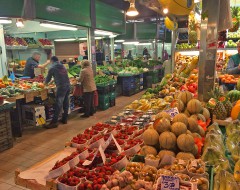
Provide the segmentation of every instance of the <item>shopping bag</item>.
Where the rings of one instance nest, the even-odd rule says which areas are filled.
[[[83,89],[81,85],[75,85],[74,88],[73,92],[73,96],[82,96],[83,94]]]

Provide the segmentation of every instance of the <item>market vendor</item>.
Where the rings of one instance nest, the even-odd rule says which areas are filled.
[[[67,70],[66,69],[63,64],[61,64],[56,56],[53,56],[50,61],[51,61],[51,66],[48,72],[48,74],[45,81],[46,84],[50,83],[50,82],[53,76],[56,86],[57,90],[56,91],[55,110],[53,118],[51,122],[46,128],[50,129],[51,128],[56,128],[58,125],[58,118],[61,111],[63,108],[62,120],[60,121],[64,124],[67,124],[68,114],[69,104],[70,84]]]
[[[32,56],[33,57],[28,58],[25,66],[24,72],[24,76],[27,76],[33,78],[35,77],[34,70],[34,68],[42,68],[42,69],[46,67],[50,62],[48,59],[44,64],[41,64],[40,66],[39,62],[41,57],[41,54],[37,52],[34,52]]]
[[[228,62],[227,69],[227,73],[230,74],[240,74],[240,41],[237,45],[237,47],[238,53],[232,56],[231,57]]]

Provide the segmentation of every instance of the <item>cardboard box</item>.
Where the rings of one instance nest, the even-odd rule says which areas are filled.
[[[41,105],[24,105],[23,107],[22,105],[22,110],[23,122],[32,126],[40,126],[46,124],[46,120],[45,107]]]

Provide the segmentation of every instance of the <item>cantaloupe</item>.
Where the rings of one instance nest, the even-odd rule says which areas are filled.
[[[192,148],[191,153],[195,156],[197,156],[198,152],[198,147],[195,143],[193,150]]]
[[[151,126],[152,127],[150,127],[146,130],[144,132],[142,137],[143,137],[144,144],[147,145],[154,145],[158,144],[159,136],[158,132]]]
[[[188,128],[192,133],[197,132],[199,132],[198,124],[196,120],[193,118],[188,118]]]
[[[140,153],[140,154],[146,156],[146,155],[151,154],[155,156],[157,155],[157,151],[154,147],[145,145],[141,148]]]
[[[192,153],[180,152],[176,155],[177,160],[178,159],[187,160],[195,159],[194,155]]]
[[[205,137],[205,133],[204,129],[200,126],[198,126],[199,130],[199,134],[203,137]]]
[[[186,115],[182,113],[175,115],[173,119],[173,123],[177,122],[181,122],[185,124],[187,127],[188,123],[188,120]]]
[[[186,106],[187,104],[193,97],[192,93],[191,93],[188,91],[183,91],[185,92],[180,92],[178,96],[178,99],[182,101]]]
[[[155,118],[156,119],[161,118],[165,118],[169,120],[170,122],[171,120],[171,116],[167,113],[163,111],[159,113],[158,113]]]
[[[202,114],[205,118],[207,121],[210,117],[210,113],[208,109],[207,108],[203,108],[202,113]]]
[[[171,107],[177,107],[177,108],[179,112],[183,112],[185,108],[184,105],[184,103],[180,100],[179,99],[175,101],[171,104]]]
[[[177,139],[174,133],[170,132],[166,132],[168,131],[161,133],[159,137],[159,142],[161,150],[162,149],[172,150],[176,148],[176,145]]]
[[[173,151],[165,150],[161,150],[158,154],[158,155],[160,159],[160,160],[166,155],[170,156],[175,157],[175,153]]]
[[[156,120],[155,121],[153,125],[156,130],[159,134],[165,131],[170,131],[171,124],[169,120],[166,118],[161,118],[160,120],[160,118]]]
[[[189,130],[187,130],[186,134],[188,134],[192,136],[193,136],[192,132]]]
[[[193,148],[193,147],[195,144],[194,139],[191,135],[187,134],[181,134],[177,139],[177,144],[179,149],[184,152],[190,152]]]
[[[201,135],[198,133],[192,133],[193,138],[201,138]]]
[[[186,108],[183,113],[188,117],[192,116],[191,115]]]
[[[200,101],[196,99],[191,99],[187,104],[187,109],[189,112],[189,113],[193,114],[197,114],[201,112],[202,110],[202,106]]]
[[[182,135],[180,134],[185,134],[187,131],[187,127],[184,123],[180,122],[176,122],[172,124],[171,127],[171,132],[172,132],[177,136]]]
[[[193,114],[195,115],[191,115],[190,118],[193,118],[198,121],[199,120],[204,121],[202,122],[206,122],[206,121],[205,117],[201,114]]]

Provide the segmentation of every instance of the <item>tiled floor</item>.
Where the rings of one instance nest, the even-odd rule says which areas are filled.
[[[76,134],[81,132],[85,129],[98,122],[105,121],[111,116],[119,112],[127,105],[136,99],[140,97],[142,93],[140,93],[130,97],[121,97],[117,98],[116,102],[116,106],[109,109],[105,111],[99,111],[92,117],[85,119],[79,117],[79,114],[72,114],[70,119],[67,125],[61,125],[57,128],[48,130],[41,128],[29,129],[25,130],[23,136],[15,141],[14,147],[1,153],[0,154],[0,190],[20,190],[25,188],[15,185],[14,180],[14,171],[18,168],[22,171],[30,167],[38,162],[63,149],[66,142],[72,138]]]

